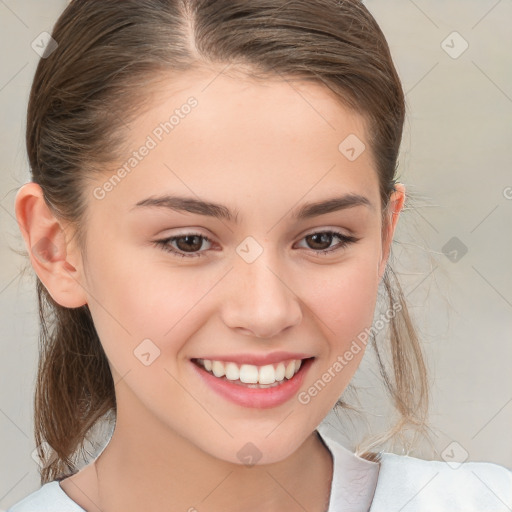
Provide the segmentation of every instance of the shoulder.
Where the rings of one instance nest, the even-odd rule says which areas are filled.
[[[45,484],[39,489],[30,494],[7,510],[7,512],[84,512],[84,510],[68,497],[59,485],[59,481],[56,480]]]
[[[382,454],[378,481],[370,512],[382,512],[397,509],[418,512],[444,511],[455,512],[503,512],[512,510],[512,471],[497,464],[482,462],[448,463],[440,461],[430,461],[388,453]]]

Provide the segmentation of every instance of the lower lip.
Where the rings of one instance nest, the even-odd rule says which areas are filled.
[[[270,408],[278,406],[290,400],[299,390],[302,384],[306,374],[313,361],[313,357],[303,361],[299,370],[291,379],[284,379],[283,383],[273,387],[265,388],[249,388],[215,376],[211,374],[194,362],[191,363],[195,370],[209,387],[222,396],[235,403],[242,406],[252,408]]]

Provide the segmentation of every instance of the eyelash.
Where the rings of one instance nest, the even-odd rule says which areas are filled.
[[[208,242],[212,242],[212,240],[202,234],[196,233],[186,233],[181,235],[175,236],[153,242],[164,251],[171,253],[176,256],[190,258],[199,257],[203,256],[202,252],[192,253],[187,254],[173,248],[169,243],[178,239],[192,236],[196,236]],[[337,237],[342,241],[334,248],[321,250],[309,249],[319,256],[324,256],[342,249],[353,243],[357,242],[359,238],[344,235],[339,232],[331,230],[320,231],[307,234],[303,239],[309,236],[325,234]]]

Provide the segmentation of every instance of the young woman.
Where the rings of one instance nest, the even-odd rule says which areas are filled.
[[[217,0],[77,0],[70,3],[57,22],[34,79],[28,108],[27,145],[33,180],[18,190],[16,214],[38,281],[42,347],[35,402],[35,435],[42,463],[40,489],[12,507],[9,511],[248,511],[499,511],[512,507],[512,474],[504,467],[485,463],[467,463],[455,469],[445,463],[371,451],[374,447],[410,426],[421,429],[426,420],[428,392],[422,353],[399,286],[388,263],[394,233],[406,196],[395,174],[405,112],[404,95],[383,33],[360,1]],[[396,428],[354,453],[339,444],[321,425],[349,384],[375,332],[373,321],[380,285],[390,296],[379,330],[388,323],[392,368],[381,371],[401,418]],[[102,452],[78,471],[74,459],[91,429],[110,413],[115,413],[115,430]]]

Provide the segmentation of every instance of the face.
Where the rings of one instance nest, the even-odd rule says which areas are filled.
[[[349,358],[343,357],[360,334],[372,324],[384,253],[378,179],[368,145],[358,156],[339,146],[351,133],[364,143],[366,136],[362,117],[347,110],[321,85],[303,82],[272,81],[259,84],[251,80],[205,74],[180,76],[154,94],[150,108],[130,125],[127,157],[94,181],[87,190],[86,253],[82,263],[82,286],[114,377],[119,418],[135,424],[142,417],[167,432],[177,434],[205,452],[225,461],[241,463],[241,449],[258,451],[260,464],[275,462],[287,457],[305,440],[328,413],[349,382],[364,355],[364,344]],[[199,367],[197,359],[239,363],[235,366],[212,363],[218,373],[226,369],[234,380],[240,367],[246,381],[270,363],[277,374],[294,367],[290,360],[301,359],[299,373],[276,386],[258,389],[216,376]],[[309,208],[305,206],[349,195],[362,197],[346,208]]]

